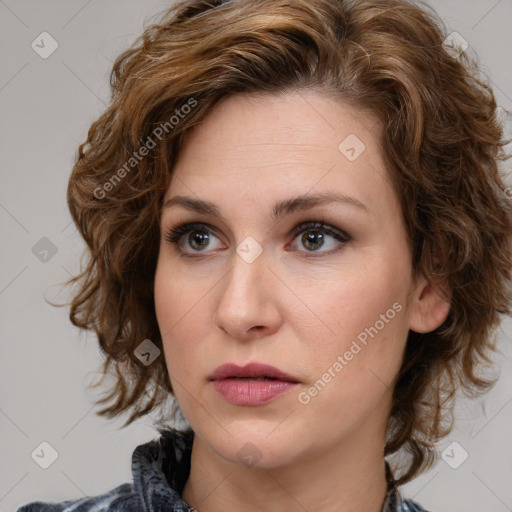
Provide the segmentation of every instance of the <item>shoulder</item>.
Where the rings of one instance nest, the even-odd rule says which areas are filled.
[[[399,508],[397,508],[397,512],[429,512],[420,505],[417,503],[411,500],[404,500],[401,504]]]
[[[103,512],[107,511],[126,512],[138,512],[143,509],[140,499],[134,490],[133,485],[127,483],[119,486],[106,493],[97,496],[52,503],[36,501],[26,504],[18,508],[17,512]]]

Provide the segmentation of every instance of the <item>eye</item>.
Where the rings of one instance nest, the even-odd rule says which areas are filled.
[[[311,221],[302,223],[295,227],[291,234],[294,238],[292,245],[293,247],[298,236],[302,235],[299,240],[306,251],[294,248],[291,250],[297,252],[316,253],[324,254],[333,252],[340,246],[346,245],[350,240],[350,236],[342,231],[332,226],[327,225],[320,221]],[[216,249],[225,247],[220,240],[216,237],[206,224],[202,223],[187,223],[178,226],[168,231],[165,236],[167,242],[177,245],[184,255],[191,255],[203,252],[208,253]],[[212,241],[218,242],[212,246]]]
[[[322,254],[334,252],[337,247],[345,245],[350,241],[350,236],[338,229],[319,221],[311,221],[299,224],[292,233],[296,238],[300,235],[299,243],[306,248],[306,253],[311,253],[318,252]],[[304,252],[299,250],[299,252]]]
[[[220,241],[204,223],[186,223],[178,226],[166,233],[165,239],[170,243],[178,245],[181,251],[186,254],[189,252],[186,247],[186,245],[193,250],[191,252],[205,252],[206,249],[214,249],[219,248]],[[211,240],[218,240],[217,248],[216,246],[211,247]]]

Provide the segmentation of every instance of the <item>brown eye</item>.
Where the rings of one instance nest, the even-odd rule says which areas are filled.
[[[317,252],[320,255],[333,252],[338,248],[347,244],[351,239],[349,235],[339,229],[319,221],[310,221],[299,225],[294,229],[292,234],[296,239],[300,236],[300,240],[294,242],[295,246],[294,250],[298,252],[309,253],[313,253]],[[301,250],[297,245],[301,246],[306,250]]]
[[[324,234],[318,231],[316,232],[310,231],[306,232],[302,235],[301,241],[303,246],[310,250],[314,251],[322,247],[324,243]]]
[[[207,247],[210,240],[209,234],[206,232],[191,231],[188,237],[188,242],[192,248],[199,251],[203,250]]]
[[[191,254],[201,252],[210,252],[205,249],[217,249],[222,245],[220,241],[205,224],[197,223],[186,223],[178,226],[166,233],[165,239],[170,243],[178,245],[180,251],[186,254]],[[218,244],[213,244],[215,240]]]

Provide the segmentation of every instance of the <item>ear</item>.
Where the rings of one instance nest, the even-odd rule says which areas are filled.
[[[410,304],[410,323],[409,328],[413,331],[420,333],[425,333],[433,331],[441,325],[447,317],[450,309],[450,304],[451,294],[443,283],[439,281],[430,281],[422,274],[420,274],[415,286]]]

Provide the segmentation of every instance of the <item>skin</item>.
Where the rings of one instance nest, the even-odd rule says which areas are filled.
[[[411,257],[398,198],[390,183],[378,143],[381,128],[376,119],[322,93],[310,90],[289,92],[280,96],[234,95],[222,101],[190,135],[179,158],[164,201],[180,195],[213,202],[222,213],[223,219],[176,205],[163,208],[161,222],[162,237],[155,279],[155,305],[168,371],[179,405],[195,433],[190,474],[182,497],[199,512],[242,511],[381,511],[386,492],[383,451],[393,385],[402,361],[408,331],[429,332],[442,324],[450,308],[424,276],[412,278]],[[255,360],[278,367],[300,380],[296,389],[264,405],[255,407],[228,404],[206,378],[220,364],[231,362],[242,365]],[[401,308],[355,356],[306,404],[298,401],[346,351],[357,336],[382,318],[397,302]],[[330,203],[291,213],[277,222],[270,216],[274,203],[297,196],[332,191],[357,199],[365,208],[346,203]],[[292,229],[303,221],[322,221],[351,235],[346,244],[326,233],[317,246],[306,238],[319,233],[308,229],[292,235]],[[197,245],[197,231],[184,235],[177,245],[166,241],[165,234],[184,222],[207,223],[210,233],[204,249]],[[352,162],[337,147],[349,134],[355,134],[367,148]],[[235,251],[248,235],[257,241],[263,252],[250,264]],[[238,456],[249,441],[255,448],[255,463],[247,466]]]

